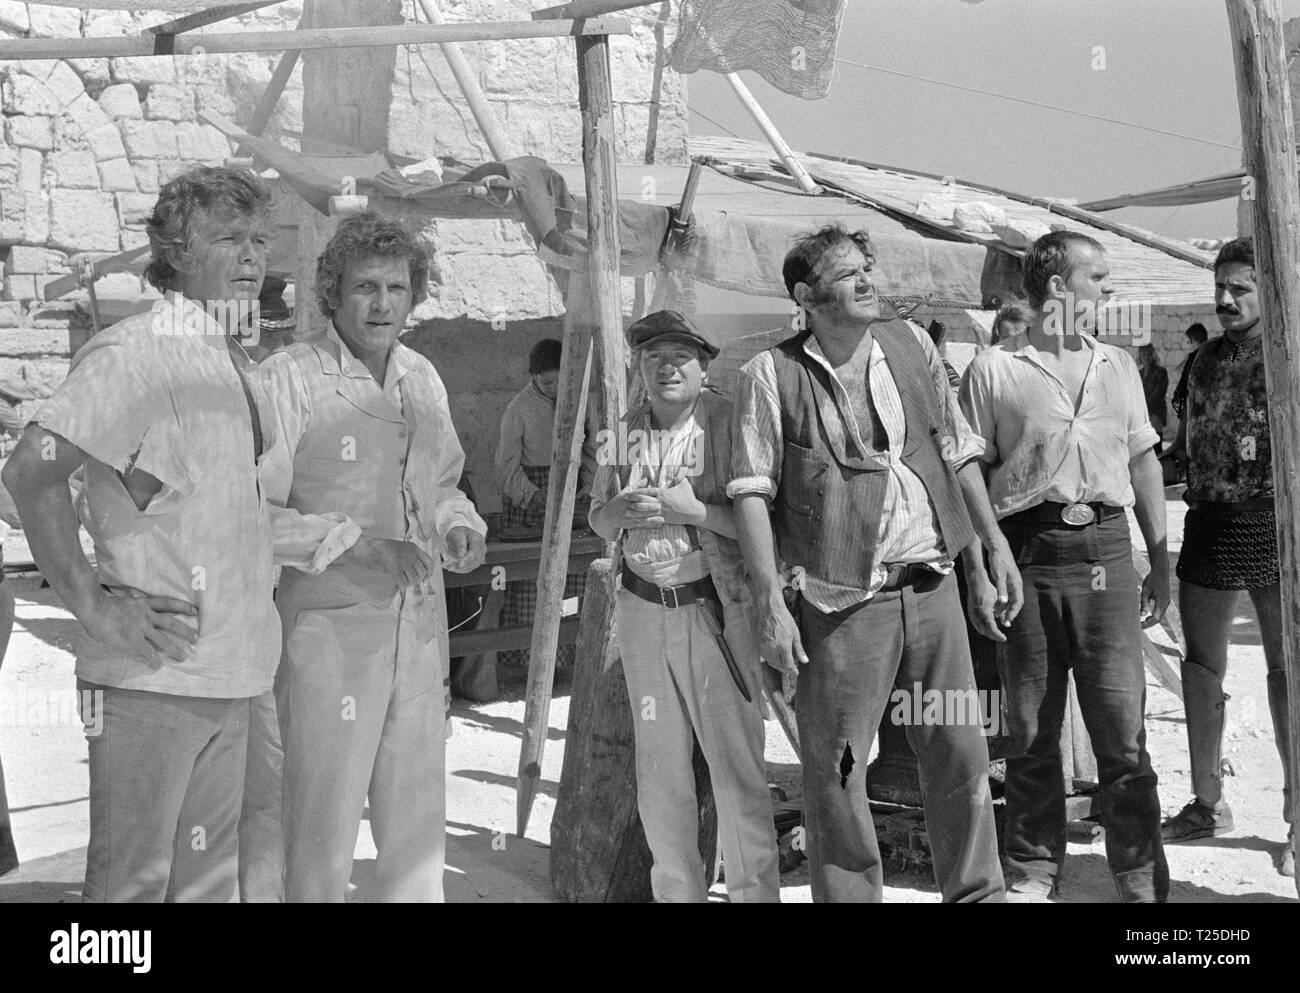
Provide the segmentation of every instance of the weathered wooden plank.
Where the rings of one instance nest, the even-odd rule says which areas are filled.
[[[187,32],[168,37],[175,40],[159,52],[155,37],[30,38],[0,40],[0,59],[12,61],[104,57],[124,57],[166,55],[193,55],[298,50],[329,50],[423,44],[631,34],[631,25],[626,19],[601,18],[584,20],[511,21],[436,25],[406,24],[386,27],[316,28],[303,31]]]
[[[1291,710],[1288,742],[1278,742],[1289,753],[1291,769],[1300,769],[1300,721],[1295,718],[1300,692],[1300,486],[1300,312],[1300,191],[1298,187],[1294,128],[1282,21],[1277,0],[1227,0],[1238,92],[1246,173],[1255,180],[1254,245],[1261,308],[1279,545],[1284,657]],[[1300,823],[1300,791],[1291,791],[1291,820]],[[1295,883],[1300,894],[1300,876]]]
[[[156,36],[163,35],[175,35],[266,7],[275,5],[281,0],[262,0],[262,2],[251,2],[217,6],[207,10],[193,13],[146,28],[145,33]]]

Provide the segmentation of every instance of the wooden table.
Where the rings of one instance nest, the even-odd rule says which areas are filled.
[[[541,540],[514,542],[489,540],[483,565],[468,574],[444,573],[444,584],[447,589],[478,585],[495,587],[493,592],[503,590],[505,582],[520,580],[536,581],[542,546]],[[532,624],[504,628],[483,626],[484,622],[491,623],[492,619],[480,617],[478,630],[456,630],[449,636],[451,658],[486,652],[495,652],[530,648]],[[570,545],[567,574],[585,576],[590,563],[604,554],[605,542],[598,536],[590,533],[580,536],[575,534]],[[564,646],[576,644],[578,621],[577,616],[563,619],[560,627],[559,644]]]

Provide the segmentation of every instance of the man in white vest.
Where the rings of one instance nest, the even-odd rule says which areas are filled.
[[[332,324],[326,335],[270,356],[258,370],[279,443],[269,454],[263,477],[270,503],[304,515],[343,512],[361,531],[347,551],[321,548],[320,559],[338,555],[323,571],[286,568],[276,595],[285,638],[276,691],[284,753],[285,898],[292,903],[344,900],[361,817],[367,802],[376,846],[375,895],[380,901],[441,902],[445,847],[445,716],[443,682],[447,667],[447,630],[442,568],[470,572],[484,559],[486,526],[458,486],[465,458],[451,421],[445,389],[431,362],[396,341],[413,306],[426,295],[428,252],[399,224],[369,212],[344,219],[317,263],[316,302]]]

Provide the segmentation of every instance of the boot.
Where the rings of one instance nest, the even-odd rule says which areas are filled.
[[[1234,828],[1231,811],[1223,801],[1221,754],[1228,696],[1223,691],[1221,678],[1208,669],[1184,659],[1181,668],[1194,799],[1177,815],[1162,824],[1162,836],[1165,842],[1179,842],[1226,834]]]

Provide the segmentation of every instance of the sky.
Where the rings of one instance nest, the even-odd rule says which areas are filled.
[[[1177,133],[1181,137],[1101,121],[839,62],[828,97],[809,102],[780,92],[750,71],[741,74],[790,145],[800,151],[828,153],[980,183],[1029,195],[1095,199],[1163,187],[1241,168],[1240,129],[1229,28],[1222,0],[848,0],[837,58]],[[1231,238],[1236,232],[1235,200],[1209,204],[1113,211],[1109,216],[1172,237]],[[759,141],[763,138],[722,76],[701,70],[687,78],[692,134],[736,134]],[[1280,0],[1283,19],[1300,16],[1300,0]]]

